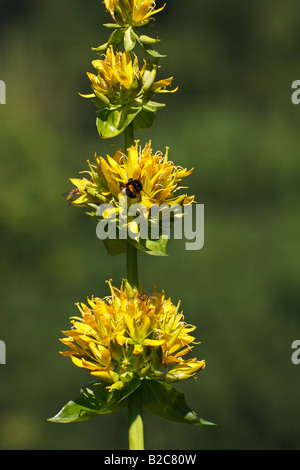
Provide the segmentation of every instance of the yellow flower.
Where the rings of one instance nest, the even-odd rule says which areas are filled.
[[[122,26],[130,25],[135,26],[141,26],[147,24],[151,19],[153,15],[159,12],[164,9],[165,5],[159,9],[155,10],[155,1],[151,0],[103,0],[107,10],[115,21]]]
[[[154,82],[156,74],[156,66],[151,70],[147,70],[147,65],[145,61],[141,70],[139,67],[138,58],[132,53],[126,51],[114,53],[112,45],[107,50],[104,60],[95,60],[91,62],[97,72],[97,75],[87,72],[93,92],[92,94],[80,95],[86,98],[96,98],[99,107],[110,107],[114,105],[122,105],[130,103],[135,106],[140,106],[151,99],[155,93],[175,92],[177,88],[173,90],[167,90],[166,87],[172,85],[173,77]]]
[[[88,305],[82,303],[77,305],[82,317],[71,317],[72,329],[63,332],[66,337],[60,341],[71,349],[60,354],[70,357],[75,365],[89,370],[92,375],[116,387],[122,387],[122,382],[131,380],[134,376],[160,378],[163,373],[160,369],[163,365],[167,371],[166,381],[184,380],[193,376],[205,367],[205,362],[194,359],[182,359],[193,347],[195,338],[189,334],[197,327],[184,323],[183,313],[179,313],[179,305],[175,306],[170,299],[166,299],[164,292],[152,294],[148,296],[131,288],[126,280],[122,284],[119,291],[108,281],[111,295],[103,299],[97,298],[88,299]],[[168,372],[168,364],[177,364]]]
[[[128,202],[140,202],[148,211],[147,216],[152,206],[164,204],[171,206],[177,203],[181,206],[191,204],[194,200],[194,196],[180,195],[175,194],[182,179],[192,173],[193,169],[188,170],[179,166],[175,166],[173,162],[168,159],[168,147],[164,155],[160,152],[153,153],[150,140],[142,150],[137,140],[135,145],[128,149],[128,156],[118,150],[112,158],[108,154],[106,158],[95,156],[96,164],[90,165],[90,171],[86,172],[90,175],[90,179],[71,179],[71,182],[80,190],[80,196],[72,203],[77,206],[86,206],[104,203],[111,204],[118,209],[120,196],[128,196]],[[135,190],[130,195],[130,180],[134,182]]]

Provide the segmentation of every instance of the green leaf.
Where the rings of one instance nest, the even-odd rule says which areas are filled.
[[[166,238],[162,236],[160,236],[160,238],[156,240],[146,239],[142,239],[142,238],[134,240],[128,237],[128,241],[138,249],[141,251],[154,256],[167,256],[166,249],[168,238]]]
[[[146,240],[142,239],[138,240],[133,240],[129,238],[125,240],[113,239],[106,238],[103,242],[108,254],[114,256],[125,253],[127,241],[141,251],[150,255],[155,256],[167,256],[166,247],[168,239],[162,238],[162,237],[158,240]]]
[[[161,238],[157,240],[143,239],[137,240],[133,240],[129,238],[125,240],[113,239],[106,238],[103,242],[108,254],[114,256],[125,253],[126,251],[126,245],[127,241],[141,251],[150,255],[155,256],[167,256],[166,247],[168,239],[160,237]]]
[[[103,27],[117,29],[117,28],[121,28],[124,27],[116,23],[106,23],[102,25],[105,26]]]
[[[143,107],[143,108],[140,113],[138,113],[133,122],[134,124],[134,128],[137,130],[141,130],[150,128],[153,124],[156,118],[156,111],[153,110],[147,107]]]
[[[148,100],[143,106],[143,108],[146,108],[155,111],[159,109],[161,109],[165,107],[166,105],[163,103],[155,102],[151,100]]]
[[[141,240],[141,245],[145,247],[145,251],[149,254],[155,256],[167,256],[166,249],[168,238],[162,236],[157,240],[150,240],[152,239]]]
[[[195,425],[211,425],[215,424],[198,417],[196,413],[188,406],[185,400],[184,394],[171,385],[155,380],[147,379],[144,380],[142,385],[143,401],[143,405],[146,410],[155,415],[162,418],[173,421],[183,423]]]
[[[114,49],[115,50],[116,50],[123,40],[124,36],[124,29],[115,29],[110,36],[108,40],[108,45],[112,45]]]
[[[130,51],[134,49],[136,43],[136,39],[134,34],[132,32],[132,28],[130,27],[125,31],[124,40],[124,44],[125,50],[129,52]]]
[[[143,104],[142,109],[139,114],[135,117],[134,122],[134,128],[137,130],[141,130],[149,128],[154,124],[156,117],[156,111],[165,107],[165,103],[160,103],[149,100],[150,101],[145,101]]]
[[[52,422],[65,423],[84,421],[96,417],[100,415],[112,413],[118,410],[126,404],[124,403],[119,404],[118,402],[121,397],[121,391],[117,390],[110,392],[106,389],[107,385],[102,382],[92,382],[81,389],[80,394],[74,399],[69,401],[54,417],[48,420]]]
[[[108,254],[112,256],[115,256],[126,252],[126,244],[127,244],[126,240],[110,239],[108,238],[104,240],[103,241]]]
[[[107,25],[107,27],[112,27],[116,28],[111,34],[107,42],[97,47],[92,47],[91,49],[96,52],[100,53],[106,51],[107,48],[111,45],[116,49],[121,43],[123,39],[125,33],[124,29],[120,29],[118,28],[122,28],[115,25]]]
[[[142,46],[146,53],[152,57],[157,58],[163,58],[168,56],[161,54],[153,49],[152,48],[151,46],[145,45],[141,43]]]
[[[128,396],[136,390],[141,385],[141,381],[139,377],[136,377],[129,382],[124,384],[124,388],[121,390],[108,391],[106,383],[100,382],[91,382],[82,388],[79,395],[74,399],[69,401],[53,418],[48,419],[48,421],[58,423],[67,423],[85,421],[105,414],[109,414],[117,411],[126,406]]]
[[[125,129],[132,121],[141,110],[143,106],[137,106],[135,107],[127,105],[117,108],[106,108],[102,110],[97,113],[97,127],[100,137],[104,139],[108,138],[112,138],[117,136],[122,133]]]
[[[145,52],[152,57],[157,58],[163,58],[167,56],[162,54],[161,54],[152,48],[152,44],[154,44],[160,41],[159,39],[154,39],[144,35],[140,36],[137,32],[133,32],[136,39]]]
[[[119,401],[120,404],[124,402],[125,402],[125,406],[127,403],[128,396],[135,392],[142,384],[144,379],[141,379],[138,375],[131,380],[129,382],[125,383],[124,389],[122,391],[122,397]]]

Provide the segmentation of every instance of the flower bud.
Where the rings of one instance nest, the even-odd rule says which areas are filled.
[[[109,388],[109,390],[110,392],[114,390],[122,390],[124,387],[124,383],[120,380],[112,384]]]
[[[196,374],[205,368],[205,360],[199,361],[195,359],[191,359],[183,362],[173,367],[166,375],[166,382],[173,382],[185,380],[191,378]]]
[[[160,40],[159,38],[155,39],[145,35],[141,35],[139,38],[142,43],[146,45],[150,45],[158,43]]]
[[[148,91],[152,86],[156,77],[157,71],[157,65],[153,65],[153,67],[151,71],[147,74],[146,75],[146,70],[143,79],[144,82],[143,87],[143,91]]]
[[[139,373],[141,377],[144,377],[148,375],[151,370],[151,364],[147,364],[147,365],[143,367],[140,371],[140,373]]]
[[[132,301],[132,300],[134,297],[134,292],[131,286],[127,280],[125,280],[125,287],[126,293],[128,300]]]
[[[96,89],[94,89],[94,93],[96,97],[101,103],[107,106],[110,104],[110,100],[103,94],[99,93]]]
[[[104,382],[111,383],[117,382],[119,378],[118,374],[110,370],[111,371],[102,370],[98,370],[96,371],[92,371],[91,374],[92,375],[104,381]]]
[[[108,43],[107,41],[106,43],[97,47],[92,47],[91,49],[96,52],[101,52],[106,51],[106,48],[107,50],[109,44]]]

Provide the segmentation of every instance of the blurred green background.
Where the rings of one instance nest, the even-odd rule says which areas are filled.
[[[153,35],[158,34],[162,40],[159,50],[168,54],[160,63],[162,78],[172,75],[180,90],[174,95],[165,95],[166,109],[159,112],[154,127],[135,136],[144,144],[150,137],[155,151],[170,147],[170,157],[176,164],[196,168],[188,183],[198,202],[205,204],[205,245],[201,251],[185,251],[183,241],[169,241],[167,259],[139,255],[140,279],[149,290],[154,284],[171,296],[174,303],[181,299],[186,321],[197,325],[197,338],[203,343],[194,348],[198,358],[207,360],[207,367],[196,382],[187,382],[177,387],[185,392],[188,403],[202,417],[217,423],[218,427],[191,427],[161,420],[145,413],[145,440],[147,449],[300,449],[300,367],[291,362],[291,343],[300,337],[299,241],[300,237],[300,143],[299,138],[300,108],[291,103],[291,83],[300,77],[300,5],[298,0],[254,0],[250,2],[211,0],[169,0],[166,9],[156,17]],[[0,79],[6,82],[8,103],[0,107],[1,203],[1,266],[0,339],[6,342],[8,364],[0,366],[0,449],[127,449],[127,410],[89,422],[60,425],[47,422],[91,377],[59,354],[61,331],[69,327],[69,317],[77,313],[74,303],[92,295],[105,296],[108,292],[105,280],[112,278],[117,285],[125,274],[125,256],[108,257],[101,242],[96,238],[94,223],[79,209],[67,206],[61,194],[71,189],[69,178],[77,176],[95,152],[105,156],[112,143],[122,146],[122,137],[107,142],[99,140],[95,126],[95,110],[92,103],[79,97],[77,93],[90,91],[85,71],[93,71],[90,62],[96,57],[89,47],[105,43],[109,31],[102,27],[110,18],[99,0],[26,0],[0,0]]]

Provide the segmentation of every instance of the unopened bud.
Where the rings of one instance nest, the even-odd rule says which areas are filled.
[[[101,195],[98,191],[89,187],[86,187],[85,190],[86,193],[90,196],[100,201],[101,202],[105,203],[106,201],[105,197]]]
[[[146,45],[149,45],[157,43],[161,40],[159,38],[155,39],[145,35],[141,35],[139,38],[142,43]]]
[[[179,364],[171,369],[166,375],[166,382],[173,382],[185,380],[191,378],[196,374],[205,368],[205,360],[200,361],[194,360],[196,359],[192,359],[186,361],[181,364]]]
[[[124,383],[122,381],[118,381],[114,383],[110,387],[106,387],[110,390],[108,391],[118,390],[122,390],[124,387]]]
[[[132,300],[134,296],[134,293],[132,288],[128,281],[126,279],[125,283],[125,287],[127,298],[130,300]]]
[[[152,86],[155,80],[157,71],[157,65],[153,65],[153,67],[151,71],[147,74],[146,75],[146,70],[144,76],[145,81],[144,82],[143,89],[144,91],[148,91]]]
[[[142,368],[140,372],[140,376],[143,377],[147,376],[151,369],[151,364],[148,364]]]
[[[97,52],[101,52],[106,50],[108,46],[108,42],[106,42],[106,43],[95,48],[93,47],[91,48],[92,50]]]
[[[97,97],[99,101],[106,105],[106,106],[110,104],[110,100],[104,95],[100,93],[96,90],[93,88],[94,93],[96,97]]]

